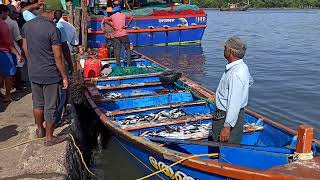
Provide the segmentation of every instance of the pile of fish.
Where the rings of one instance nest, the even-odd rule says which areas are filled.
[[[208,138],[211,128],[211,123],[206,123],[208,124],[193,124],[195,125],[186,124],[182,126],[165,126],[165,128],[160,130],[154,131],[152,132],[146,131],[139,136],[149,137],[147,136],[155,137],[159,137],[175,139],[190,140],[197,140],[204,139]]]
[[[137,64],[136,67],[141,68],[149,68],[153,66],[147,66],[144,64]]]
[[[124,128],[134,125],[140,125],[148,123],[160,123],[164,120],[171,119],[176,119],[180,117],[185,116],[186,114],[183,110],[179,109],[173,109],[169,111],[162,111],[157,113],[153,113],[146,115],[142,115],[138,116],[134,115],[127,116],[124,120],[118,121],[119,125],[120,125]]]
[[[256,131],[260,131],[264,129],[264,126],[262,124],[254,123],[248,123],[244,124],[243,128],[243,132],[247,133],[251,133]]]
[[[122,97],[124,96],[120,93],[106,93],[102,95],[102,99],[107,100],[112,100],[117,99]]]

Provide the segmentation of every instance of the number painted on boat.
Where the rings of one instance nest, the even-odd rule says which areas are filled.
[[[205,22],[206,21],[206,17],[196,17],[196,21],[199,22]]]
[[[159,23],[173,22],[176,20],[174,19],[159,19]]]
[[[170,166],[168,169],[167,167],[169,166],[164,163],[160,161],[157,161],[154,157],[150,156],[149,157],[149,161],[152,166],[153,167],[157,170],[159,170],[164,169],[163,174],[170,178],[170,179],[175,180],[196,180],[193,177],[189,176],[182,172],[178,170],[177,171],[173,171],[173,170]]]

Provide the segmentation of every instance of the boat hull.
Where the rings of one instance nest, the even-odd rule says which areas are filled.
[[[128,29],[130,42],[135,46],[150,46],[154,45],[158,46],[175,45],[180,45],[194,43],[200,43],[206,27],[207,21],[207,17],[205,13],[201,15],[192,15],[180,16],[176,15],[172,16],[155,16],[135,18]],[[90,18],[89,23],[90,29],[88,35],[88,48],[97,48],[101,44],[106,44],[107,41],[101,30],[101,24],[102,18]]]
[[[171,165],[171,164],[175,162],[169,161],[158,155],[137,147],[135,144],[129,142],[122,138],[116,137],[117,141],[132,157],[136,161],[138,166],[143,168],[147,175],[154,172]],[[174,179],[178,180],[182,179],[193,180],[199,179],[208,180],[215,180],[226,179],[229,177],[214,174],[197,170],[183,165],[182,164],[178,164],[161,173],[157,175],[153,176],[153,178],[158,179]]]

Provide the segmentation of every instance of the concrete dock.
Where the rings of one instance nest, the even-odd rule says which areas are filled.
[[[1,102],[0,125],[0,179],[83,179],[80,159],[78,154],[73,146],[71,141],[67,141],[50,147],[43,146],[44,140],[38,140],[13,148],[3,150],[3,148],[7,148],[23,142],[32,140],[36,138],[35,133],[36,128],[32,112],[32,102],[31,93],[24,93],[19,101],[10,103],[7,107]],[[71,125],[66,125],[55,130],[55,134],[67,133],[71,133]]]

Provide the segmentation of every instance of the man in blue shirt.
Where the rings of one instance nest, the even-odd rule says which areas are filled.
[[[215,101],[217,109],[214,115],[213,128],[213,140],[217,142],[226,142],[236,144],[240,144],[242,139],[243,132],[244,118],[244,108],[248,102],[248,98],[249,88],[253,82],[247,66],[244,62],[243,58],[246,52],[247,47],[245,43],[238,37],[235,36],[228,39],[225,44],[224,55],[228,62],[217,89],[216,94]]]

